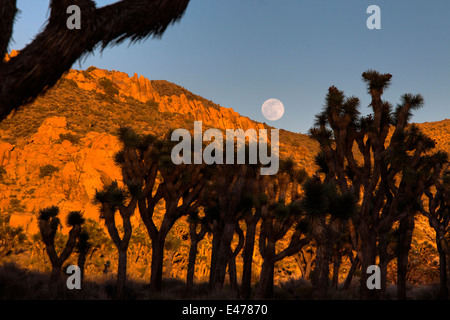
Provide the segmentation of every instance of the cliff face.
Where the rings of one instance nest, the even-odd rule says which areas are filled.
[[[25,226],[31,234],[36,232],[35,214],[42,208],[52,205],[59,205],[63,214],[73,210],[82,210],[86,217],[94,217],[98,216],[98,209],[90,203],[95,194],[96,189],[100,189],[104,183],[121,179],[120,172],[113,161],[111,156],[121,148],[118,139],[110,134],[91,132],[84,137],[75,145],[70,141],[61,137],[66,136],[70,137],[66,117],[50,117],[41,125],[36,133],[32,135],[25,146],[19,149],[7,142],[0,142],[0,166],[4,170],[0,180],[0,207],[2,211],[12,211],[11,224]]]
[[[221,129],[240,128],[245,130],[252,128],[257,130],[266,128],[263,124],[251,120],[247,117],[243,117],[232,109],[215,105],[214,107],[204,105],[201,98],[199,99],[189,99],[185,93],[163,95],[156,89],[158,81],[154,81],[156,85],[154,87],[151,81],[142,76],[138,77],[136,73],[130,78],[126,73],[115,71],[109,71],[90,67],[89,73],[81,71],[71,70],[65,77],[77,82],[79,88],[91,91],[105,92],[105,88],[102,85],[102,80],[107,79],[113,84],[118,91],[117,96],[123,101],[130,97],[144,103],[151,101],[158,103],[158,111],[183,114],[190,114],[198,121],[202,121],[206,126],[210,126]],[[185,91],[185,89],[177,90],[175,87],[172,92],[177,93]],[[172,86],[179,87],[172,84]]]

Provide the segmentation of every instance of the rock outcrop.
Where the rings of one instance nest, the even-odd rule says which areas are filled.
[[[63,213],[73,210],[82,210],[86,217],[96,218],[99,210],[91,203],[97,189],[101,189],[104,183],[114,180],[121,181],[120,169],[114,164],[113,155],[121,148],[117,137],[107,134],[102,134],[95,132],[90,132],[75,145],[60,137],[71,132],[67,128],[66,118],[60,117],[51,117],[45,121],[22,149],[18,150],[8,143],[0,142],[0,162],[3,169],[2,180],[0,184],[0,210],[12,212],[11,222],[12,226],[21,225],[27,227],[32,234],[36,231],[35,214],[42,208],[52,205],[59,205]]]
[[[185,94],[175,95],[161,95],[152,85],[151,81],[141,75],[140,77],[135,73],[132,78],[123,72],[103,70],[91,67],[86,71],[71,70],[66,76],[66,78],[76,81],[79,87],[85,90],[100,92],[104,92],[104,89],[100,83],[100,79],[106,79],[112,82],[119,92],[118,98],[126,101],[127,96],[144,103],[149,101],[153,101],[159,104],[158,109],[161,112],[165,112],[185,114],[190,114],[198,121],[202,121],[205,125],[221,129],[230,129],[241,128],[245,130],[252,128],[257,130],[264,129],[264,125],[242,116],[230,108],[225,108],[220,106],[212,107],[205,106],[202,101],[189,99]]]

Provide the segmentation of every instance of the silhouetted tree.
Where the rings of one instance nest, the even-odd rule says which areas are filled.
[[[245,241],[243,251],[243,268],[241,286],[241,292],[243,299],[250,299],[251,295],[252,274],[253,260],[257,227],[257,225],[261,218],[261,213],[263,209],[267,204],[268,199],[265,193],[265,184],[269,177],[261,175],[258,172],[253,182],[253,186],[249,190],[253,193],[252,198],[253,206],[252,210],[247,210],[244,215],[244,220],[246,228],[245,233]]]
[[[183,236],[180,235],[174,236],[172,231],[172,233],[168,233],[164,246],[164,251],[166,252],[165,257],[165,264],[164,262],[165,268],[165,278],[170,278],[172,272],[174,261],[176,258],[176,256],[180,249],[182,245],[182,240]]]
[[[111,238],[118,251],[118,267],[116,291],[116,298],[123,299],[125,294],[125,288],[127,277],[127,252],[132,233],[131,217],[135,210],[137,203],[137,199],[133,197],[135,190],[130,186],[128,191],[125,189],[119,187],[117,182],[115,181],[104,187],[102,191],[97,191],[95,195],[94,203],[100,204],[100,218],[104,220],[106,227]],[[116,217],[117,210],[122,220],[123,233],[121,237],[119,233],[115,215]]]
[[[430,225],[435,230],[435,239],[437,248],[439,255],[440,287],[439,298],[444,299],[449,299],[449,284],[448,284],[450,272],[450,252],[447,238],[449,222],[450,222],[450,171],[446,170],[442,175],[435,183],[435,191],[430,187],[426,189],[425,193],[428,199],[428,203],[427,210],[422,209],[422,213],[428,218]]]
[[[199,217],[197,209],[188,215],[190,243],[186,281],[185,295],[188,296],[192,293],[193,286],[195,273],[195,266],[198,249],[198,243],[204,238],[206,234],[209,230],[209,226],[207,222],[206,217]]]
[[[89,260],[95,257],[96,260],[91,260],[91,267],[95,267],[99,265],[96,263],[101,261],[94,261],[100,259],[104,258],[106,253],[112,253],[114,250],[114,244],[109,234],[101,224],[92,218],[87,218],[84,223],[75,249],[78,254],[78,265],[80,268],[82,276],[84,275],[84,271]]]
[[[314,263],[316,258],[316,250],[315,246],[311,243],[308,245],[303,247],[294,257],[296,260],[298,266],[301,271],[302,277],[303,278],[307,280],[310,279],[310,276],[312,269]]]
[[[235,233],[239,232],[238,223],[244,217],[244,213],[248,211],[253,205],[245,191],[252,185],[251,181],[256,177],[256,166],[245,164],[217,164],[214,176],[216,179],[214,186],[216,194],[216,199],[215,208],[216,216],[213,220],[212,234],[213,234],[211,259],[210,280],[210,289],[219,290],[223,288],[227,267],[231,261],[231,269],[228,270],[233,273],[233,261],[238,253],[236,250],[231,250],[231,244]],[[231,273],[230,281],[235,276]],[[241,245],[235,249],[242,249]]]
[[[359,202],[360,208],[357,215],[351,221],[349,228],[353,247],[358,253],[358,259],[362,265],[361,298],[375,298],[383,295],[386,283],[387,262],[390,258],[388,251],[391,231],[395,222],[399,222],[399,238],[397,242],[398,278],[398,298],[405,298],[406,288],[406,271],[408,256],[414,225],[414,213],[419,210],[418,202],[427,186],[433,184],[442,168],[442,162],[440,156],[430,153],[435,143],[419,131],[416,126],[407,126],[413,110],[420,108],[423,104],[423,99],[420,95],[404,94],[395,111],[388,102],[382,100],[382,93],[389,87],[392,75],[370,70],[362,74],[363,80],[372,99],[370,105],[374,114],[364,117],[359,116],[359,99],[354,97],[346,98],[343,93],[333,86],[329,88],[324,109],[316,118],[315,126],[310,130],[311,136],[319,142],[321,150],[317,157],[317,162],[325,176],[325,182],[334,182],[342,192],[350,191]],[[369,275],[365,272],[368,266],[376,264],[378,255],[382,278],[382,292],[367,289],[366,282]],[[392,137],[388,139],[391,127],[393,128]]]
[[[343,229],[344,230],[340,230],[340,234],[336,238],[335,242],[333,246],[333,255],[332,260],[333,270],[331,286],[337,289],[339,284],[339,276],[340,270],[342,263],[343,257],[349,257],[351,263],[353,263],[353,249],[351,243],[350,235],[348,231],[348,221],[342,225]]]
[[[77,264],[80,269],[81,279],[82,281],[84,278],[84,274],[86,259],[87,253],[91,250],[92,246],[90,242],[89,241],[89,234],[86,230],[82,230],[79,236],[78,241],[76,245],[76,252],[78,252],[78,257]]]
[[[110,45],[119,44],[128,39],[133,43],[149,37],[161,37],[168,26],[181,18],[190,0],[156,0],[150,2],[146,0],[123,0],[97,9],[94,0],[50,0],[49,17],[47,23],[43,29],[18,55],[7,62],[3,60],[12,37],[13,27],[18,10],[16,6],[16,0],[1,0],[0,5],[0,76],[2,80],[0,86],[0,120],[4,118],[13,110],[24,104],[32,101],[40,94],[51,88],[72,65],[81,57],[92,52],[98,47],[103,49]],[[69,16],[66,12],[70,4],[79,6],[81,13],[81,29],[75,29],[71,30],[67,28],[67,20]]]
[[[405,163],[402,167],[398,166],[397,170],[402,171],[402,175],[398,187],[394,184],[390,184],[389,187],[392,193],[399,198],[396,209],[399,216],[397,256],[397,279],[398,299],[406,299],[406,286],[408,262],[408,257],[411,246],[415,220],[415,214],[421,210],[422,206],[421,198],[425,190],[436,183],[442,170],[444,164],[447,160],[447,156],[440,151],[435,152],[431,151],[435,148],[435,142],[424,134],[414,125],[410,125],[403,139],[403,133],[398,135],[401,137],[400,142],[396,141],[397,137],[394,130],[393,138],[396,151],[391,150],[394,154],[400,151],[400,159],[404,159]],[[381,248],[381,253],[386,254],[386,245]],[[402,99],[409,100],[407,96]],[[384,234],[389,235],[389,231]]]
[[[41,236],[45,246],[46,252],[52,265],[52,270],[50,278],[50,285],[53,286],[57,284],[60,277],[62,265],[69,257],[75,247],[76,243],[81,231],[81,226],[84,221],[80,212],[78,211],[72,211],[68,213],[66,221],[67,226],[71,227],[67,241],[62,251],[59,255],[56,251],[55,242],[55,237],[59,227],[61,224],[58,216],[60,212],[58,206],[52,206],[40,210],[38,216],[38,225]]]
[[[301,221],[303,217],[303,213],[300,206],[300,195],[299,191],[300,185],[307,176],[306,171],[297,169],[293,160],[289,158],[285,160],[281,160],[279,170],[277,174],[271,177],[266,181],[265,190],[267,198],[267,203],[263,207],[261,214],[262,219],[259,238],[259,250],[263,260],[258,287],[256,294],[256,298],[271,298],[273,294],[274,276],[275,263],[287,257],[298,253],[303,247],[309,243],[310,239],[303,234],[304,230]],[[293,227],[295,227],[288,246],[277,253],[276,248],[277,241],[281,240],[288,232]]]
[[[136,133],[130,128],[120,128],[118,135],[119,139],[123,144],[123,148],[115,155],[115,162],[121,169],[124,183],[133,185],[135,190],[135,197],[134,199],[137,203],[140,215],[149,235],[152,240],[152,268],[151,277],[152,289],[155,289],[156,284],[155,279],[162,276],[163,251],[164,243],[158,242],[157,236],[159,232],[153,221],[153,215],[156,205],[163,197],[163,188],[161,182],[158,186],[157,182],[161,153],[164,143],[155,136],[150,134],[146,135],[140,135]],[[160,271],[156,270],[158,265]],[[158,248],[162,249],[158,252]]]
[[[151,227],[151,233],[153,253],[152,258],[152,274],[151,285],[156,291],[161,291],[162,265],[164,245],[168,233],[176,221],[190,212],[197,210],[201,203],[201,194],[204,190],[205,182],[205,174],[206,164],[198,165],[194,164],[190,165],[183,164],[174,166],[171,160],[163,157],[159,159],[163,162],[160,166],[160,173],[163,179],[162,185],[164,204],[165,202],[165,212],[159,230],[155,227]]]
[[[164,254],[164,246],[167,235],[176,221],[183,216],[196,209],[200,206],[202,193],[208,169],[206,165],[186,164],[175,165],[171,159],[171,150],[175,144],[169,140],[170,133],[165,137],[159,139],[152,135],[139,135],[129,128],[120,128],[119,138],[123,144],[123,148],[115,156],[116,163],[121,167],[124,183],[133,187],[135,197],[133,197],[137,202],[140,215],[152,241],[152,254],[150,288],[155,291],[160,291],[162,287],[162,282]],[[164,199],[165,211],[159,228],[155,223],[153,216],[156,204]]]
[[[332,261],[334,251],[339,249],[339,239],[342,235],[347,225],[348,221],[355,213],[357,207],[355,198],[349,191],[341,192],[334,183],[323,183],[318,176],[315,176],[304,183],[304,196],[301,205],[308,218],[308,225],[316,246],[316,257],[314,271],[313,283],[315,287],[314,294],[314,298],[321,299],[326,299],[328,293],[330,273],[329,265]],[[337,273],[338,266],[335,262],[335,272]]]

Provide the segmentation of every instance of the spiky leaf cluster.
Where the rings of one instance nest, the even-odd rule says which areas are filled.
[[[104,210],[104,206],[101,206],[101,210],[100,215],[101,218],[105,218],[105,214],[110,213],[114,214],[119,206],[123,205],[128,196],[127,191],[123,188],[119,187],[117,181],[113,181],[112,183],[106,186],[101,190],[96,192],[94,199],[94,204],[101,204],[106,205],[112,210]]]
[[[304,196],[301,205],[302,208],[307,215],[313,217],[321,217],[327,213],[328,205],[328,201],[324,186],[323,185],[318,177],[314,177],[308,180],[303,184]]]
[[[48,221],[53,218],[56,218],[59,214],[60,210],[59,207],[55,206],[49,206],[51,207],[44,208],[39,210],[38,219],[38,220],[43,221]]]
[[[66,223],[67,225],[72,227],[76,225],[81,225],[84,223],[84,219],[82,215],[81,211],[73,211],[69,212],[66,218]]]
[[[81,253],[86,253],[92,246],[92,245],[89,240],[90,240],[90,236],[88,232],[86,230],[82,230],[79,236],[76,246],[77,251]]]
[[[377,71],[373,70],[368,70],[362,74],[362,79],[366,84],[368,93],[369,93],[373,90],[382,90],[386,89],[390,86],[391,82],[392,75],[390,74],[381,74]]]

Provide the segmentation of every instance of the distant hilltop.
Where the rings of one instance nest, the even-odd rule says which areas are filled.
[[[253,129],[265,128],[264,124],[253,121],[247,117],[243,117],[232,109],[222,107],[202,97],[198,96],[179,86],[164,80],[149,80],[141,75],[140,77],[135,73],[133,77],[129,77],[127,73],[116,71],[109,71],[90,67],[86,71],[70,70],[65,77],[72,80],[76,81],[79,88],[91,91],[108,91],[107,81],[110,81],[117,90],[117,97],[123,101],[130,97],[144,103],[151,101],[158,103],[158,111],[185,114],[191,114],[197,121],[201,121],[205,124],[222,129],[232,128]]]

